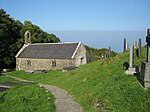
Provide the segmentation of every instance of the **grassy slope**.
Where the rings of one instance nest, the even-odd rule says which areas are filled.
[[[45,92],[46,91],[42,88],[37,87],[39,86],[33,85],[24,85],[20,87],[13,87],[10,89],[3,92],[0,92],[0,112],[55,112],[54,98],[53,95],[50,94]],[[11,81],[16,82],[15,80],[5,77],[0,77],[0,83]]]
[[[13,75],[27,79],[43,83],[52,84],[56,85],[67,90],[70,94],[74,96],[75,100],[79,102],[84,108],[85,112],[93,112],[97,110],[107,109],[111,111],[132,111],[136,112],[143,111],[147,112],[150,111],[150,89],[146,90],[145,91],[141,85],[140,85],[135,76],[128,76],[124,74],[124,71],[122,66],[125,61],[129,62],[129,53],[122,53],[124,54],[120,54],[114,58],[107,59],[80,66],[80,67],[75,70],[69,72],[63,73],[60,71],[49,71],[48,73],[44,74],[24,74],[24,72],[23,71],[19,71],[11,73],[11,75]],[[98,108],[96,108],[96,104],[100,104]],[[138,64],[138,61],[136,61],[136,64]],[[145,51],[143,53],[145,56]]]

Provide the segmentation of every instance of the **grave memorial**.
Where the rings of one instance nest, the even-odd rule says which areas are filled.
[[[146,62],[142,62],[141,67],[141,72],[140,77],[143,82],[145,88],[150,88],[150,29],[148,29],[147,32],[146,43],[147,41],[147,57]]]
[[[126,52],[126,38],[124,38],[124,48],[123,52]]]
[[[109,45],[108,54],[108,58],[112,57],[111,56],[111,47]]]
[[[138,58],[141,58],[141,39],[139,39],[138,44]]]
[[[136,68],[134,66],[134,45],[131,45],[130,48],[130,61],[129,68],[129,72],[132,74],[136,73]]]
[[[137,48],[137,42],[135,40],[134,44],[134,48]]]

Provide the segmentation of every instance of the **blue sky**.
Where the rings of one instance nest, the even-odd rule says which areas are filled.
[[[2,8],[15,19],[22,21],[28,20],[37,25],[45,31],[52,33],[58,34],[62,41],[81,41],[87,43],[89,40],[88,45],[92,45],[94,47],[107,47],[109,44],[106,43],[104,37],[115,42],[119,39],[119,35],[122,36],[121,41],[124,37],[128,36],[129,40],[133,41],[139,38],[143,38],[143,42],[144,41],[146,29],[150,27],[150,0],[0,0],[0,8]],[[100,41],[106,44],[97,46],[98,43],[94,45],[90,44],[90,40],[96,36],[96,42]],[[142,31],[141,35],[138,33],[130,35],[129,31],[133,31],[133,33]],[[103,31],[110,31],[106,33],[108,35],[98,34]],[[114,46],[114,50],[121,51],[121,49],[116,48],[120,46]],[[68,38],[68,33],[65,31],[70,32],[75,31]],[[88,31],[92,33],[85,35],[81,34]],[[112,31],[116,32],[114,38]],[[127,33],[124,35],[120,35],[119,30],[122,34]],[[77,38],[83,36],[83,38]],[[110,39],[109,36],[112,38],[114,39]],[[92,36],[93,33],[93,37]]]

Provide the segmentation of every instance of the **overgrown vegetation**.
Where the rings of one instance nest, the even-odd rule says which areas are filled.
[[[10,15],[6,13],[3,9],[0,9],[0,70],[4,68],[15,68],[15,56],[16,54],[23,45],[24,43],[24,34],[27,30],[31,32],[31,39],[32,43],[45,43],[54,42],[58,42],[60,41],[58,37],[57,37],[53,34],[49,34],[40,29],[37,25],[32,24],[32,22],[28,21],[26,21],[23,23],[10,17]]]
[[[84,107],[85,112],[91,112],[102,111],[107,110],[117,112],[115,111],[124,112],[149,112],[150,110],[150,89],[145,90],[140,84],[137,79],[136,76],[129,76],[125,75],[125,71],[123,68],[123,63],[125,62],[129,62],[129,52],[124,52],[126,53],[118,54],[116,57],[102,60],[93,62],[86,65],[83,65],[78,68],[74,70],[63,73],[62,71],[49,71],[45,74],[26,74],[22,71],[16,71],[11,73],[10,75],[12,75],[41,83],[52,84],[65,89],[66,90],[72,95],[76,101],[80,103],[80,105]],[[146,48],[142,48],[142,60],[145,60]],[[139,59],[138,61],[136,57],[135,60],[135,65],[139,65]]]
[[[55,112],[54,98],[52,94],[45,92],[45,89],[43,88],[41,88],[35,85],[31,85],[27,84],[25,85],[20,86],[16,87],[13,87],[9,89],[2,92],[0,92],[0,112]],[[5,77],[0,77],[0,83],[9,82],[7,81],[15,82],[15,80]]]

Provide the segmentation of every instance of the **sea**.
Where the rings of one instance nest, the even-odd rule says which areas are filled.
[[[56,35],[56,36],[60,38],[61,42],[82,42],[82,43],[91,47],[99,49],[104,48],[109,48],[110,45],[111,49],[112,50],[119,53],[123,52],[123,42],[125,37],[126,39],[129,44],[129,46],[133,44],[135,42],[139,43],[138,42],[141,37],[142,42],[142,46],[143,46],[147,43],[145,42],[146,38],[146,29],[144,32],[144,30],[142,31],[48,31],[48,33],[52,33]]]

